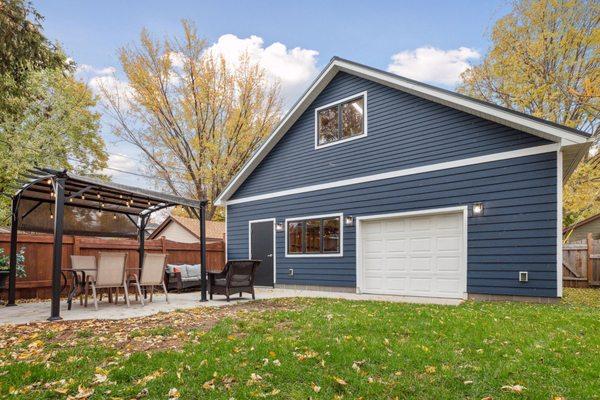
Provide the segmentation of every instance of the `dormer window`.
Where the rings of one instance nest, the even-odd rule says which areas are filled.
[[[320,107],[315,110],[316,129],[315,138],[315,148],[320,148],[364,137],[367,133],[366,120],[367,93],[365,92],[343,99],[337,102]]]

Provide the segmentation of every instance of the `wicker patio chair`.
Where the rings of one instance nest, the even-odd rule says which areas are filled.
[[[241,298],[244,291],[252,295],[252,299],[255,299],[254,283],[256,270],[260,264],[260,260],[232,260],[227,262],[222,272],[217,274],[213,273],[209,273],[209,289],[210,299],[212,300],[214,294],[222,294],[226,296],[228,303],[232,294],[239,293]]]

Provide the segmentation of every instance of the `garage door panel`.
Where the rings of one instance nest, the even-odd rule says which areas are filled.
[[[400,233],[404,233],[406,232],[408,228],[407,224],[405,220],[395,220],[391,221],[385,221],[383,227],[388,234]]]
[[[455,251],[460,250],[461,239],[458,235],[456,236],[437,237],[436,250],[440,251],[455,250]]]
[[[430,237],[417,237],[415,238],[411,238],[410,241],[410,251],[413,252],[430,252],[432,249],[432,238]]]
[[[415,217],[408,219],[409,223],[408,222],[409,230],[410,232],[414,232],[425,231],[429,230],[432,228],[431,223],[431,219],[428,217]]]
[[[419,293],[423,293],[430,294],[432,287],[432,278],[422,277],[412,277],[408,279],[409,283],[409,287],[408,290],[412,292]]]
[[[437,292],[450,294],[455,293],[460,290],[460,280],[457,278],[436,278],[436,286]]]
[[[385,241],[385,245],[387,253],[406,253],[408,250],[408,239],[404,238],[400,239],[388,239]]]
[[[438,273],[447,272],[456,273],[460,271],[461,267],[461,258],[459,254],[455,256],[446,256],[440,257],[439,255],[436,259],[436,269]]]
[[[367,221],[361,223],[362,262],[362,292],[381,293],[414,296],[462,298],[466,281],[464,245],[462,212],[457,213],[398,218],[391,218],[387,220]]]
[[[372,234],[378,234],[382,232],[382,227],[383,223],[381,222],[373,222],[364,226],[363,230],[363,234],[367,235]]]
[[[365,242],[364,250],[366,254],[372,254],[370,253],[381,254],[385,248],[385,244],[384,240],[367,239]]]

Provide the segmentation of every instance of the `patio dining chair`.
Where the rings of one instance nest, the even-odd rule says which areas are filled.
[[[92,293],[94,300],[94,306],[97,311],[98,309],[97,289],[116,289],[116,298],[118,298],[118,288],[124,288],[124,298],[128,307],[130,304],[128,294],[126,279],[126,267],[127,253],[107,252],[100,252],[98,257],[97,266],[97,270],[95,276],[88,276],[88,281],[92,288]],[[115,299],[115,304],[117,303],[117,299]]]
[[[164,292],[166,301],[169,304],[167,289],[164,281],[165,277],[166,260],[167,254],[161,253],[146,253],[145,252],[140,276],[138,276],[138,268],[134,269],[135,272],[130,272],[130,276],[134,281],[143,307],[144,303],[144,299],[142,295],[141,287],[150,288],[150,302],[153,301],[154,286],[161,286]]]
[[[96,261],[96,257],[94,256],[71,255],[71,270],[75,279],[74,278],[74,283],[78,283],[79,287],[72,289],[77,290],[73,294],[79,294],[80,304],[83,305],[84,298],[85,296],[85,304],[87,307],[87,302],[89,291],[89,284],[90,280],[87,279],[88,276],[95,277],[97,268]]]

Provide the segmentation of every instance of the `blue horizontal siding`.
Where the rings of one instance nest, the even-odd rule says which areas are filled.
[[[347,73],[338,73],[334,78],[240,187],[232,198],[237,198],[360,176],[524,148],[550,143],[546,140],[516,130],[388,87]],[[368,137],[316,150],[314,148],[314,109],[321,106],[367,90]]]
[[[538,296],[556,296],[556,190],[556,153],[542,154],[384,180],[227,206],[228,254],[229,259],[246,258],[248,253],[248,220],[276,217],[279,222],[291,217],[342,212],[346,215],[361,216],[465,205],[481,200],[485,205],[485,216],[468,218],[468,271],[467,276],[468,292],[473,293]],[[354,287],[356,283],[355,227],[344,227],[344,256],[333,258],[285,258],[284,233],[276,233],[277,283]],[[518,271],[529,271],[529,283],[518,283]],[[287,276],[288,268],[294,268],[294,277]]]

